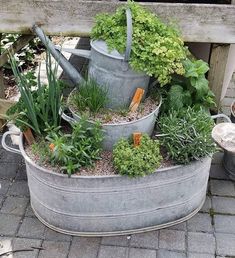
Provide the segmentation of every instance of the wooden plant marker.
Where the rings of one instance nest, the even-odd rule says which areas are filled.
[[[129,109],[130,107],[130,111],[133,112],[135,112],[137,110],[142,99],[145,91],[143,91],[145,90],[141,88],[137,88],[131,103]]]
[[[23,132],[25,137],[28,144],[30,145],[35,142],[35,139],[32,133],[31,128],[28,128]]]
[[[139,146],[141,142],[142,134],[141,132],[135,132],[134,134],[133,132],[133,137],[134,147],[138,147]]]

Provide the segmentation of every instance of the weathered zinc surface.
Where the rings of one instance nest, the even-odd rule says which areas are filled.
[[[0,0],[0,32],[20,32],[29,33],[34,23],[40,24],[47,34],[60,34],[74,36],[90,34],[89,33],[93,23],[93,18],[97,13],[106,11],[113,12],[117,7],[123,3],[116,0],[111,1],[109,0],[98,1],[94,0],[87,1],[75,0],[58,0],[54,1],[48,0],[34,0],[30,1],[20,0],[17,1],[13,0],[6,1]],[[200,42],[235,43],[235,6],[228,5],[194,4],[162,3],[149,3],[145,2],[144,5],[149,7],[164,20],[170,20],[175,22],[179,25],[185,41]],[[66,19],[61,19],[61,17],[66,17]]]
[[[94,238],[78,237],[73,237],[54,232],[43,225],[36,219],[30,207],[29,200],[29,193],[26,178],[26,172],[19,155],[6,152],[0,146],[0,182],[2,186],[0,190],[0,254],[13,250],[35,247],[42,247],[44,250],[36,249],[32,251],[15,253],[6,257],[43,258],[41,257],[76,258],[80,257],[85,258],[140,258],[195,258],[199,257],[206,258],[235,257],[235,184],[227,178],[221,165],[221,154],[217,154],[212,165],[207,198],[203,207],[199,213],[188,221],[170,228],[147,233],[115,237],[98,237]]]

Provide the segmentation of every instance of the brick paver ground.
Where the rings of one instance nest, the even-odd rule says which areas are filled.
[[[95,258],[210,258],[235,257],[235,184],[227,178],[221,165],[221,154],[215,155],[211,171],[206,202],[200,212],[188,221],[170,228],[152,232],[127,236],[90,238],[69,236],[57,233],[47,228],[36,219],[30,207],[29,200],[29,193],[27,185],[27,179],[23,162],[20,156],[5,152],[0,147],[0,182],[1,186],[0,193],[0,254],[10,250],[22,249],[36,247],[33,252],[28,251],[16,253],[14,255],[0,256],[4,258]]]

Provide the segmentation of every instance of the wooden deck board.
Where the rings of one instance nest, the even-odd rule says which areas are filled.
[[[100,1],[92,0],[88,1],[74,0],[9,0],[10,1],[0,0],[0,32],[29,33],[32,26],[36,23],[42,26],[42,28],[47,34],[54,35],[79,36],[89,35],[96,14],[102,12],[114,12],[117,7],[124,3],[117,1]],[[164,3],[142,3],[153,11],[165,21],[172,21],[177,23],[182,33],[184,41],[195,42],[235,43],[235,6],[231,5],[196,4]]]

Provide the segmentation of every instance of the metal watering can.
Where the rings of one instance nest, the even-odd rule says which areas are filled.
[[[128,62],[130,58],[133,28],[132,27],[132,18],[130,9],[126,9],[127,24],[127,31],[126,50],[124,55],[121,55],[118,51],[114,50],[110,52],[105,42],[100,40],[91,41],[91,50],[68,49],[54,46],[53,44],[43,32],[40,28],[34,25],[33,30],[45,45],[63,69],[75,84],[79,84],[83,79],[79,73],[67,60],[59,51],[64,51],[89,59],[88,78],[94,79],[100,86],[108,90],[107,96],[109,100],[107,107],[114,109],[128,107],[138,86],[142,88],[147,92],[150,77],[145,74],[133,71],[130,67]]]

